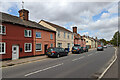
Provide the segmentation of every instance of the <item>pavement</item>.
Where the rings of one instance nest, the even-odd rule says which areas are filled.
[[[118,49],[117,47],[117,56],[118,56],[116,61],[115,62],[108,70],[103,77],[104,78],[111,78],[114,79],[112,78],[116,79],[120,79],[120,68],[119,70],[120,62],[119,64],[120,58],[120,52],[119,54],[120,50],[120,46]]]
[[[89,50],[90,51],[85,53],[79,54],[70,54],[70,55],[58,58],[46,58],[44,61],[43,59],[39,61],[34,62],[21,65],[17,66],[13,66],[4,68],[2,68],[2,77],[5,78],[30,78],[28,79],[33,78],[92,78],[96,79],[103,71],[103,70],[105,66],[112,58],[114,56],[115,50],[113,47],[109,47],[103,51]]]
[[[45,55],[43,56],[37,56],[25,58],[15,60],[11,60],[3,61],[0,63],[2,64],[1,67],[15,66],[15,65],[28,63],[33,62],[47,58],[47,56]],[[97,48],[91,48],[93,49],[89,49],[89,51],[96,49]],[[68,53],[71,54],[71,53],[72,52]]]

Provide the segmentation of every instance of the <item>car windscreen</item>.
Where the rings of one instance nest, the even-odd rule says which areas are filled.
[[[99,47],[97,48],[101,48],[103,47]]]
[[[54,50],[54,48],[49,48],[47,51],[49,52]]]
[[[79,48],[74,46],[72,49],[77,49]]]

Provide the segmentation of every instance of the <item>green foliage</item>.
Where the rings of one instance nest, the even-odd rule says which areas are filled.
[[[120,34],[118,30],[114,35],[112,39],[111,41],[110,39],[110,43],[116,46],[118,45],[116,44],[120,45]]]

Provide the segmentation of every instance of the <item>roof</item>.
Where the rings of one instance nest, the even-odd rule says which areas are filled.
[[[63,27],[52,23],[44,20],[42,20],[39,22],[43,21],[48,24],[54,27],[55,28],[59,28],[72,33],[71,31]]]
[[[0,15],[2,15],[2,18],[0,18],[0,21],[5,22],[7,22],[15,24],[21,25],[25,27],[37,28],[43,30],[55,32],[56,31],[54,31],[43,26],[38,23],[37,23],[33,21],[27,20],[29,21],[25,20],[24,20],[16,16],[11,15],[6,13],[0,12]]]

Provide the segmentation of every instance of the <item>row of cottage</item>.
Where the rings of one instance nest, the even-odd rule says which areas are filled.
[[[99,40],[97,38],[95,39],[88,36],[80,36],[77,32],[77,27],[73,27],[73,32],[70,31],[65,28],[55,24],[49,22],[44,20],[42,20],[38,23],[34,22],[29,20],[29,11],[24,9],[20,9],[22,10],[19,10],[19,17],[11,15],[6,13],[0,12],[0,17],[1,15],[0,22],[1,22],[0,27],[0,58],[1,60],[12,59],[12,60],[21,58],[25,57],[41,55],[44,55],[46,51],[49,47],[58,47],[67,48],[70,50],[73,48],[71,47],[77,44],[81,45],[81,47],[87,46],[90,48],[95,48],[99,44]]]

